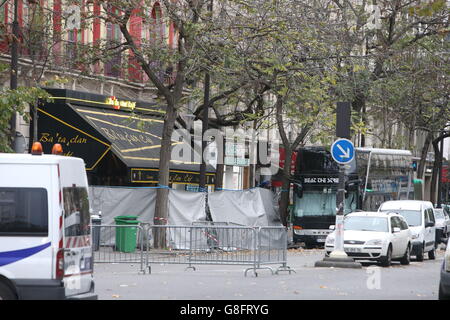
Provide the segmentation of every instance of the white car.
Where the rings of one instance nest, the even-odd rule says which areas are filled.
[[[345,216],[344,223],[344,251],[349,257],[360,260],[370,260],[380,262],[382,266],[388,267],[393,259],[398,259],[402,264],[406,265],[410,263],[411,241],[411,232],[404,218],[398,214],[387,212],[354,212]],[[335,235],[335,231],[327,237],[325,244],[326,255],[328,256],[334,249]]]
[[[432,203],[428,201],[414,200],[394,200],[382,203],[378,211],[381,212],[395,212],[401,215],[405,218],[412,233],[412,248],[411,255],[416,256],[416,261],[424,261],[424,253],[428,253],[428,257],[431,261],[435,259],[436,238],[436,232],[434,211]]]

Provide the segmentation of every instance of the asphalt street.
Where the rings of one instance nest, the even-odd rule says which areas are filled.
[[[443,258],[444,250],[437,250],[436,260],[427,260],[420,262],[412,261],[410,265],[404,266],[397,262],[387,269],[365,262],[362,269],[320,268],[314,267],[314,263],[323,258],[323,250],[317,249],[306,250],[295,249],[288,251],[288,266],[295,270],[295,273],[282,272],[273,276],[270,270],[259,270],[257,277],[251,272],[244,276],[245,266],[204,265],[196,266],[196,270],[186,269],[186,265],[152,265],[152,273],[143,275],[138,273],[139,266],[127,264],[95,264],[96,291],[100,300],[270,300],[299,300],[303,299],[348,300],[358,299],[369,300],[436,300],[438,296],[439,273]],[[277,265],[271,266],[276,269]]]

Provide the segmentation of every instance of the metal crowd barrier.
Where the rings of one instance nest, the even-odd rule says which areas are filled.
[[[257,276],[257,269],[268,269],[273,274],[281,271],[296,272],[287,265],[287,230],[283,227],[251,227],[226,225],[225,223],[209,223],[205,222],[198,225],[185,226],[167,225],[146,225],[146,263],[149,273],[151,273],[151,264],[186,264],[188,268],[195,269],[194,265],[249,265],[244,274],[251,270]],[[268,264],[281,264],[275,272]]]
[[[92,244],[94,263],[120,263],[137,264],[141,267],[139,272],[145,274],[146,270],[145,255],[144,256],[145,248],[144,246],[146,241],[144,228],[140,225],[92,225]]]

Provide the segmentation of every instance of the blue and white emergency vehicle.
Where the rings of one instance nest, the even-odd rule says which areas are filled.
[[[97,299],[94,289],[93,266],[88,188],[84,161],[80,158],[61,156],[62,149],[51,155],[42,155],[42,148],[39,143],[35,143],[31,154],[0,154],[0,300],[5,299]]]

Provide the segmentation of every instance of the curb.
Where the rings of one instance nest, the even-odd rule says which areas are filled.
[[[316,262],[314,266],[317,267],[326,267],[331,268],[329,267],[340,268],[346,268],[361,269],[362,267],[361,263],[357,262],[356,262],[351,258],[339,258],[341,259],[335,258],[330,258],[326,257],[322,260]]]

